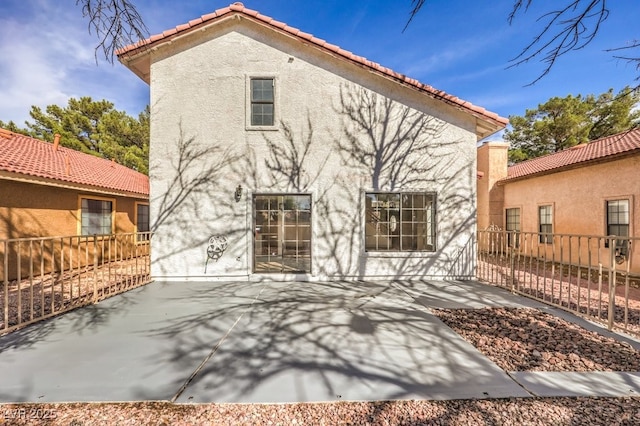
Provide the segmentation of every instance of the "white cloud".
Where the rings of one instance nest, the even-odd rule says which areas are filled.
[[[487,50],[493,45],[501,40],[503,34],[499,32],[491,33],[493,34],[463,39],[450,39],[444,44],[439,44],[430,50],[436,52],[422,59],[414,60],[408,59],[407,62],[412,64],[404,70],[407,75],[419,77],[426,76],[444,71],[464,62],[472,64],[478,62],[473,59],[487,54]],[[460,68],[456,67],[456,76]],[[416,49],[416,53],[422,51]]]
[[[27,117],[31,105],[42,105],[59,102],[66,99],[61,83],[65,77],[64,66],[59,66],[55,64],[47,50],[39,32],[19,22],[3,19],[0,23],[0,49],[5,59],[0,64],[0,89],[7,101],[0,104],[0,118],[4,121],[13,120],[21,124]]]
[[[53,2],[25,0],[22,4],[0,16],[0,49],[3,53],[3,59],[0,63],[0,97],[4,98],[0,105],[0,121],[13,121],[22,127],[25,120],[30,120],[29,112],[32,105],[43,108],[51,104],[65,106],[70,97],[91,96],[95,99],[108,99],[115,103],[115,93],[124,98],[123,102],[135,109],[131,114],[137,114],[143,106],[132,106],[139,103],[125,98],[138,94],[132,89],[145,90],[144,84],[136,85],[134,76],[119,64],[112,65],[102,60],[96,65],[94,50],[98,38],[89,34],[86,20],[82,18],[81,8],[73,1]],[[117,109],[123,108],[116,104]]]

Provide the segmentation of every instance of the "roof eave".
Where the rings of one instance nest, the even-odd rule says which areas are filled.
[[[561,172],[575,169],[590,165],[605,163],[618,160],[635,155],[640,154],[640,147],[639,149],[635,149],[621,153],[615,154],[605,157],[589,160],[579,162],[568,165],[533,173],[511,178],[504,178],[496,182],[497,185],[502,185],[527,179]]]
[[[371,71],[422,92],[435,99],[441,100],[459,110],[476,117],[476,125],[475,132],[479,141],[501,130],[507,126],[509,120],[492,113],[483,114],[485,110],[453,96],[436,90],[415,80],[362,58],[354,59],[355,55],[330,43],[271,19],[267,21],[265,17],[254,11],[246,9],[241,5],[233,5],[197,19],[119,50],[116,53],[118,60],[146,83],[150,84],[150,53],[183,37],[189,36],[197,31],[206,31],[209,27],[231,19],[246,19],[258,25],[269,28],[287,37],[292,37],[333,56],[338,56],[342,59],[363,67]]]
[[[140,193],[96,186],[42,177],[23,173],[11,172],[0,170],[0,180],[7,180],[19,182],[46,186],[93,193],[104,195],[118,196],[123,197],[139,199],[149,199],[149,194]]]

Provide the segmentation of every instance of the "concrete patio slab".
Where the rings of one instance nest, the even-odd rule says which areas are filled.
[[[258,298],[251,313],[246,315],[225,343],[177,401],[184,402],[271,402],[361,400],[481,398],[492,397],[530,396],[500,369],[432,315],[399,287],[385,283],[307,283],[296,289],[289,283],[272,283]]]
[[[494,287],[472,282],[341,282],[323,283],[301,282],[184,282],[176,283],[154,283],[24,329],[0,338],[0,402],[21,402],[174,400],[180,402],[287,402],[357,400],[499,398],[532,396],[523,387],[430,313],[433,307],[476,308],[488,306],[537,307],[544,306]],[[541,393],[572,394],[571,376],[546,383],[547,379],[524,375],[515,376],[526,387],[539,383]]]
[[[515,372],[511,375],[524,387],[533,394],[537,396],[568,396],[572,397],[587,396],[616,397],[623,396],[640,396],[640,372]]]
[[[0,389],[0,401],[98,401],[169,400],[195,367],[186,362],[181,348],[174,343],[180,339],[198,343],[188,347],[189,356],[204,358],[212,344],[220,340],[231,326],[247,302],[254,299],[260,289],[259,284],[239,283],[232,287],[218,287],[212,293],[212,284],[191,282],[188,286],[154,283],[103,301],[98,304],[82,308],[0,338],[0,375],[2,382]],[[195,292],[199,297],[191,297]]]

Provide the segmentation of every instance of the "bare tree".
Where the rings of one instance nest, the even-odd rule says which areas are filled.
[[[548,74],[560,57],[570,52],[582,49],[592,42],[601,30],[610,13],[606,0],[566,0],[562,4],[554,3],[554,9],[542,14],[537,20],[541,24],[541,28],[530,42],[512,61],[511,67],[519,66],[534,59],[538,59],[545,64],[545,68],[536,79],[528,85],[534,84]],[[640,55],[627,53],[640,47],[640,40],[635,39],[626,45],[612,48],[606,51],[617,53],[613,57],[635,64],[640,72]],[[514,0],[513,8],[508,17],[508,21],[511,26],[519,14],[527,13],[533,4],[535,0]],[[405,29],[425,4],[427,0],[411,0],[412,9]]]
[[[549,12],[541,16],[538,21],[544,22],[542,29],[526,47],[512,61],[511,68],[526,63],[535,58],[540,58],[546,65],[542,72],[530,85],[535,83],[548,74],[559,57],[573,50],[579,50],[588,45],[596,36],[602,25],[609,15],[609,11],[606,7],[606,0],[572,0],[563,7]],[[508,18],[509,24],[512,25],[518,13],[527,11],[532,4],[533,0],[516,0],[513,9]]]
[[[95,49],[96,62],[98,58],[98,52],[101,51],[107,61],[112,64],[117,50],[147,37],[149,32],[141,16],[131,1],[127,0],[76,0],[76,5],[81,6],[84,17],[89,19],[88,29],[90,34],[96,33],[99,42]]]

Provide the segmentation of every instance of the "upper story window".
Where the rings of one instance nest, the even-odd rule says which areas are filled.
[[[365,232],[365,251],[436,251],[435,201],[436,196],[432,193],[404,192],[373,192],[366,193]]]
[[[552,205],[546,205],[544,206],[539,206],[539,224],[540,242],[543,243],[552,244],[553,240],[552,209]]]
[[[274,126],[275,122],[275,80],[272,78],[250,78],[250,122],[251,126]]]
[[[81,198],[80,206],[81,208],[80,216],[81,226],[81,235],[107,235],[113,233],[113,224],[114,200]]]

